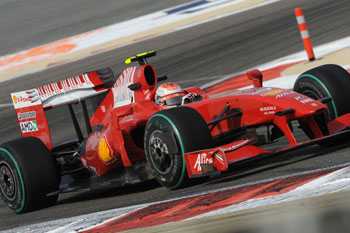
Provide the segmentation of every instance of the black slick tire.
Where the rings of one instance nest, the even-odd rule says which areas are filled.
[[[53,204],[57,201],[58,195],[59,185],[60,179],[56,164],[49,150],[40,139],[33,137],[27,137],[8,142],[0,146],[0,195],[7,206],[16,213],[22,213],[45,207]],[[52,195],[46,196],[51,193]]]
[[[295,83],[293,90],[297,92],[312,98],[316,99],[320,99],[326,97],[331,97],[332,101],[327,104],[328,110],[326,114],[326,120],[329,121],[334,119],[346,113],[350,113],[350,106],[348,102],[350,98],[350,75],[345,69],[340,66],[333,64],[327,64],[315,68],[305,72],[298,77]]]
[[[317,67],[305,72],[298,77],[295,83],[293,90],[314,99],[321,99],[327,97],[331,97],[332,101],[327,104],[328,109],[325,114],[316,116],[315,118],[324,135],[328,135],[327,121],[328,122],[342,115],[350,112],[350,105],[347,103],[350,98],[350,75],[343,67],[333,64],[328,64]],[[301,127],[309,138],[313,139],[314,136],[310,128],[305,123],[300,122]],[[325,144],[321,145],[329,145]]]
[[[212,147],[213,143],[210,132],[206,123],[200,114],[194,109],[187,107],[177,107],[158,112],[150,118],[146,126],[144,137],[144,145],[147,161],[155,177],[162,186],[172,189],[183,187],[188,183],[188,177],[185,163],[183,155],[188,152],[195,151]]]

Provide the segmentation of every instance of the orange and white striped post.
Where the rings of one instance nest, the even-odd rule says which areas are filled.
[[[301,35],[303,41],[304,47],[307,53],[310,62],[311,61],[315,60],[315,58],[312,46],[311,41],[308,30],[306,22],[301,8],[297,8],[294,10],[296,17],[297,21]]]

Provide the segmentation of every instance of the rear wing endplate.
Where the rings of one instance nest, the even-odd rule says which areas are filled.
[[[44,110],[59,106],[72,104],[80,102],[86,99],[103,93],[104,92],[108,91],[107,81],[110,82],[114,77],[113,71],[110,72],[111,77],[105,77],[98,71],[94,71],[78,76],[39,87],[34,89],[13,93],[11,95],[12,100],[17,116],[21,132],[23,137],[33,136],[41,139],[50,150],[52,148],[50,132]]]

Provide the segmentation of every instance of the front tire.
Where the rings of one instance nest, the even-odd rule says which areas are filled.
[[[324,135],[328,135],[329,134],[327,126],[327,122],[328,122],[342,115],[350,112],[350,105],[347,103],[350,98],[350,74],[345,69],[340,66],[332,64],[329,64],[320,66],[305,72],[298,77],[295,83],[293,90],[314,99],[321,99],[327,97],[331,97],[332,101],[326,104],[328,109],[323,115],[317,115],[315,118],[320,128]],[[300,121],[300,126],[309,138],[313,139],[314,135],[309,126]],[[330,145],[333,143],[327,144],[322,143],[322,145]]]
[[[350,100],[350,75],[345,69],[340,66],[332,64],[328,64],[326,65],[320,66],[305,72],[298,77],[295,83],[293,90],[314,99],[321,99],[325,97],[331,97],[332,101],[327,104],[328,110],[326,113],[326,121],[332,120],[342,115],[350,112],[350,106],[348,101]]]
[[[154,175],[160,184],[170,189],[174,189],[185,186],[188,182],[188,176],[183,155],[186,153],[208,148],[212,147],[213,144],[210,132],[205,121],[197,111],[188,107],[177,107],[161,111],[150,118],[146,126],[144,144],[145,151],[147,160]]]
[[[48,206],[54,204],[57,200],[58,194],[47,196],[47,194],[55,192],[59,190],[59,182],[60,180],[55,162],[50,153],[50,152],[40,139],[33,137],[28,137],[12,141],[1,145],[0,150],[0,195],[7,206],[16,213],[22,213]]]

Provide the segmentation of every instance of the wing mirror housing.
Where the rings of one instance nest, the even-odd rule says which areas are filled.
[[[129,85],[128,88],[133,91],[137,90],[141,88],[141,84],[139,83],[136,83]]]
[[[157,82],[159,82],[164,81],[168,79],[168,76],[166,75],[162,75],[157,77]]]
[[[246,73],[246,74],[248,78],[248,79],[253,81],[253,86],[256,88],[264,86],[262,84],[263,79],[262,72],[260,70],[256,69],[252,70],[251,70]]]

